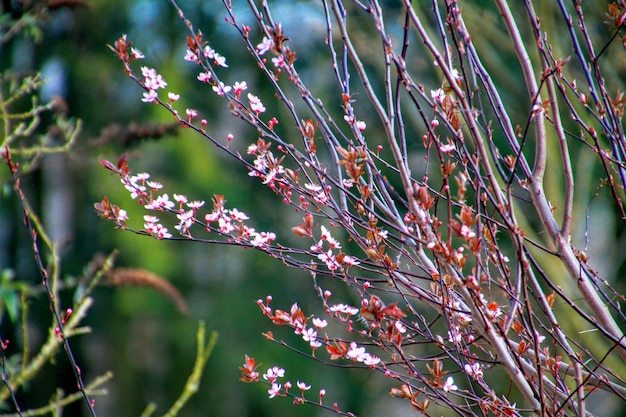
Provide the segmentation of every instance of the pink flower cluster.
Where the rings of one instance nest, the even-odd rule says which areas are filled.
[[[130,175],[124,156],[116,166],[108,161],[100,161],[104,166],[120,175],[122,184],[130,193],[132,199],[136,199],[146,210],[167,212],[175,214],[179,223],[174,227],[183,236],[192,238],[191,231],[192,225],[201,223],[207,232],[216,231],[222,235],[239,242],[248,244],[253,247],[266,248],[276,239],[276,234],[272,232],[258,232],[244,223],[250,218],[244,213],[235,208],[231,209],[225,208],[225,201],[223,196],[215,195],[213,201],[213,210],[204,216],[205,223],[198,221],[198,211],[205,205],[205,201],[201,200],[189,201],[185,195],[174,193],[172,201],[167,193],[157,194],[164,187],[161,183],[150,180],[150,173],[140,173],[136,175]],[[143,231],[160,239],[165,239],[173,237],[167,228],[162,225],[157,217],[150,215],[145,215]],[[126,211],[118,209],[118,214],[114,217],[117,222],[125,223],[128,219]]]

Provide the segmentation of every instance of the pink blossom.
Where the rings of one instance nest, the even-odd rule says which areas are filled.
[[[227,234],[231,232],[235,229],[233,225],[231,223],[230,218],[226,217],[220,217],[218,220],[218,225],[221,233]]]
[[[141,59],[145,58],[144,54],[138,49],[134,47],[131,47],[131,54],[134,59]]]
[[[118,213],[117,219],[121,222],[126,222],[128,219],[128,215],[126,210],[122,209],[120,209]]]
[[[341,247],[340,243],[335,239],[334,239],[330,233],[330,232],[326,227],[322,225],[321,228],[321,239],[324,241],[328,242],[330,246],[330,248],[336,249],[340,249]],[[321,247],[321,243],[319,246]]]
[[[183,205],[181,204],[187,203],[188,200],[186,196],[174,193],[173,196],[174,200],[176,200],[179,204]]]
[[[253,239],[250,242],[253,246],[258,247],[267,245],[274,241],[276,237],[275,233],[271,232],[260,232],[262,233],[255,234]]]
[[[252,144],[250,145],[249,145],[246,152],[250,155],[256,154],[257,150],[258,150],[258,146],[256,144]]]
[[[346,314],[353,315],[358,313],[360,309],[344,304],[336,304],[330,307],[331,312],[341,313]]]
[[[282,55],[277,57],[272,58],[272,63],[276,66],[274,67],[280,68],[284,66],[285,66],[285,61],[283,56]]]
[[[208,223],[214,222],[218,220],[221,216],[221,213],[213,211],[214,212],[209,213],[205,215],[205,221]]]
[[[309,183],[304,184],[305,188],[313,192],[318,192],[322,190],[322,186],[317,184]]]
[[[269,368],[265,374],[263,374],[263,378],[268,381],[272,383],[276,381],[278,377],[279,378],[283,378],[285,374],[285,370],[283,368],[276,366],[271,367],[273,368]]]
[[[273,48],[274,44],[272,40],[271,39],[264,36],[262,42],[257,45],[256,48],[259,55],[263,55],[272,48]]]
[[[302,391],[310,390],[311,386],[306,384],[305,382],[297,381],[297,387]]]
[[[247,90],[247,85],[246,81],[241,81],[243,82],[235,82],[233,86],[234,90],[234,94],[238,97],[243,91]]]
[[[168,92],[168,98],[171,102],[175,102],[179,100],[180,99],[180,95],[177,94],[172,92]]]
[[[356,342],[351,342],[350,347],[346,355],[346,357],[355,361],[359,362],[363,362],[364,360],[364,355],[366,355],[365,348],[363,347],[359,347]]]
[[[439,148],[442,153],[446,153],[448,154],[451,152],[455,150],[455,145],[452,143],[448,143],[444,145],[441,145]]]
[[[443,89],[440,88],[436,90],[431,90],[431,98],[436,102],[434,103],[440,104],[442,103],[445,97],[445,93]]]
[[[458,388],[454,383],[453,377],[449,376],[446,380],[442,388],[446,392],[457,390]]]
[[[202,82],[209,83],[212,77],[212,74],[209,72],[202,72],[198,74],[197,79]]]
[[[250,104],[250,108],[257,114],[262,113],[266,111],[266,108],[258,97],[249,93],[247,96],[249,100]]]
[[[462,340],[462,336],[458,329],[453,329],[448,331],[448,340],[456,345],[460,344]]]
[[[322,343],[316,340],[311,340],[309,344],[312,349],[315,349],[320,347],[321,345],[322,347]]]
[[[342,260],[343,264],[349,267],[350,266],[352,266],[360,264],[360,262],[357,258],[347,255],[345,255]]]
[[[168,231],[168,229],[159,224],[157,226],[156,237],[159,239],[167,239],[172,237],[172,236]]]
[[[142,74],[144,77],[144,85],[147,89],[152,90],[157,90],[163,88],[167,86],[167,84],[161,75],[157,73],[155,69],[143,66],[145,67],[141,67]]]
[[[160,183],[156,181],[147,181],[146,183],[151,189],[156,190],[163,188],[163,185]]]
[[[143,95],[142,101],[148,103],[156,102],[158,97],[157,93],[153,90],[149,90],[148,92],[144,92]]]
[[[326,327],[328,324],[328,322],[326,320],[318,318],[313,318],[312,321],[314,326],[319,329]]]
[[[180,220],[179,224],[174,227],[179,231],[182,236],[188,233],[190,227],[192,226],[194,218],[194,212],[191,210],[177,214],[177,218]]]
[[[307,328],[309,329],[305,329],[302,333],[302,337],[304,341],[308,342],[312,341],[316,341],[317,336],[317,332],[313,329],[311,328]]]
[[[170,201],[168,194],[164,194],[159,196],[154,200],[150,203],[143,206],[147,209],[152,210],[157,210],[172,209],[174,206],[174,202]]]
[[[268,390],[269,398],[273,398],[280,393],[281,388],[281,384],[276,383],[272,383],[272,385],[270,389]]]
[[[244,213],[235,208],[230,210],[229,211],[230,217],[235,220],[240,221],[244,221],[249,219],[249,217]]]
[[[476,233],[468,226],[464,224],[461,228],[459,234],[466,239],[468,239],[472,238],[476,236]]]
[[[192,62],[197,62],[198,60],[198,58],[196,54],[191,51],[192,50],[187,49],[186,52],[184,59],[184,60]]]
[[[406,328],[403,323],[399,320],[396,320],[394,324],[395,329],[400,333],[404,333],[406,332]]]
[[[228,66],[226,62],[226,58],[215,52],[213,58],[216,65],[227,68]]]
[[[203,52],[203,56],[208,59],[213,59],[216,53],[214,49],[207,45],[206,47],[205,45]]]
[[[380,358],[374,355],[368,354],[366,352],[363,362],[364,364],[370,366],[370,367],[374,367],[380,363]]]
[[[469,375],[473,378],[476,379],[481,379],[483,376],[483,372],[482,367],[479,362],[475,362],[471,364],[466,364],[464,365],[464,369],[465,373]]]
[[[214,91],[220,96],[226,96],[224,95],[231,91],[232,87],[228,86],[227,86],[222,82],[217,83],[219,84],[212,87],[213,91]]]
[[[324,252],[317,255],[318,259],[325,263],[329,270],[334,271],[339,265],[336,260],[335,256],[330,249],[326,252]]]
[[[195,210],[200,208],[205,205],[205,201],[201,200],[195,200],[193,201],[188,203],[187,206],[192,209]]]

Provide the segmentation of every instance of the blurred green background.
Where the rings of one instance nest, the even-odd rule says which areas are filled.
[[[207,87],[199,89],[196,67],[184,61],[186,29],[166,0],[93,0],[55,10],[40,25],[40,40],[22,34],[0,46],[0,71],[30,72],[42,71],[49,82],[41,93],[43,101],[59,95],[67,102],[68,116],[84,120],[84,129],[72,153],[44,157],[38,169],[23,178],[23,186],[53,238],[63,243],[63,278],[80,277],[87,263],[97,254],[119,250],[117,266],[143,268],[166,278],[179,289],[191,308],[188,317],[179,313],[173,303],[157,291],[145,288],[97,288],[94,305],[86,322],[94,332],[72,339],[86,382],[110,369],[116,376],[108,385],[109,395],[95,399],[99,416],[139,416],[149,402],[157,403],[157,413],[163,413],[179,395],[195,360],[197,320],[205,320],[208,329],[219,332],[218,344],[208,364],[199,393],[192,399],[180,416],[313,416],[334,415],[311,406],[293,406],[287,398],[268,399],[265,385],[240,383],[238,369],[247,354],[256,358],[262,372],[272,365],[283,366],[290,381],[302,380],[312,384],[311,397],[322,387],[327,391],[326,400],[360,416],[412,414],[408,403],[388,396],[390,386],[384,377],[375,378],[368,372],[324,366],[264,339],[260,333],[271,329],[277,337],[306,350],[304,342],[286,329],[275,328],[262,315],[254,301],[271,293],[274,307],[287,310],[296,301],[307,314],[323,315],[308,276],[254,251],[228,246],[212,246],[183,242],[162,242],[114,229],[112,224],[97,217],[92,205],[106,195],[136,218],[143,213],[114,176],[97,164],[100,157],[114,161],[127,151],[134,172],[146,171],[166,186],[165,192],[184,194],[191,200],[204,199],[209,206],[212,194],[225,194],[229,206],[246,212],[256,230],[274,230],[285,243],[292,239],[290,229],[301,217],[286,208],[274,194],[250,180],[245,169],[192,131],[180,129],[159,139],[122,143],[122,132],[133,124],[169,124],[173,118],[160,107],[140,102],[142,90],[127,78],[117,57],[107,48],[124,32],[147,57],[141,64],[155,67],[168,80],[168,89],[182,94],[179,108],[194,107],[209,121],[207,131],[219,138],[235,133],[234,147],[242,150],[256,139],[254,133],[230,116],[223,102]],[[319,58],[326,53],[324,17],[318,1],[272,1],[274,18],[281,21],[298,56],[298,66],[306,82],[312,82],[322,98],[330,95],[331,112],[340,111],[327,62]],[[225,22],[221,0],[188,0],[179,3],[216,50],[227,58],[231,69],[222,71],[226,82],[247,80],[252,92],[271,104],[272,94],[233,28]],[[5,195],[0,205],[0,269],[13,269],[16,277],[37,287],[40,279],[33,260],[30,241],[14,196]],[[500,42],[502,33],[493,14],[479,9],[466,15],[476,25],[493,22],[493,31],[484,30],[485,39],[476,40],[487,52],[483,56],[497,83],[508,83],[506,101],[524,100],[523,85],[506,81],[517,76],[514,61]],[[71,393],[76,386],[65,356],[61,354],[17,397],[23,408],[45,405],[58,386]],[[34,349],[45,340],[50,318],[47,299],[43,293],[30,300],[30,340]],[[437,85],[429,59],[411,62],[427,84]],[[20,331],[5,313],[2,317],[2,337],[20,340]],[[398,1],[387,1],[390,29],[396,32],[403,22],[395,16]],[[615,248],[621,234],[604,221],[596,230],[612,233],[606,247]],[[617,271],[622,268],[624,254],[616,252],[603,267]],[[236,16],[256,28],[243,2],[237,2]],[[4,1],[5,13],[20,14],[21,1]],[[365,24],[358,38],[365,43],[376,33]],[[66,415],[80,415],[86,411],[80,404],[66,409]],[[74,294],[69,290],[62,292],[62,305],[69,305]],[[595,203],[599,211],[611,205],[607,201]],[[624,72],[624,65],[616,68],[615,80]],[[364,60],[374,68],[375,54]],[[0,171],[3,185],[8,177],[6,169]],[[417,151],[422,146],[419,140],[410,145]],[[330,281],[323,284],[340,293]]]

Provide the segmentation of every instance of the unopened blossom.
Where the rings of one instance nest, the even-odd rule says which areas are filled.
[[[359,120],[358,120],[355,122],[355,126],[358,130],[363,131],[367,128],[366,122]]]

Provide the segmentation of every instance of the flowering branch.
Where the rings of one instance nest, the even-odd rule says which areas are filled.
[[[515,56],[526,87],[526,101],[513,112],[507,87],[490,63],[473,9],[461,10],[456,1],[436,2],[428,13],[407,0],[394,21],[378,1],[345,3],[339,0],[322,1],[330,67],[336,83],[336,107],[327,106],[304,81],[284,25],[273,19],[269,4],[247,0],[258,30],[240,21],[229,1],[223,0],[227,21],[236,31],[287,113],[283,118],[243,81],[225,84],[229,68],[226,58],[213,48],[174,0],[169,0],[189,30],[185,60],[198,69],[198,81],[226,104],[234,117],[255,128],[257,136],[238,148],[233,133],[222,139],[210,135],[198,109],[177,109],[178,92],[164,92],[168,82],[154,69],[143,65],[139,77],[133,63],[146,57],[123,35],[111,48],[122,61],[127,74],[145,90],[142,101],[163,107],[183,126],[191,128],[247,168],[252,179],[269,188],[289,208],[303,216],[291,229],[303,244],[293,245],[272,231],[256,232],[242,211],[226,206],[226,197],[215,194],[212,209],[204,209],[204,202],[174,193],[173,201],[147,173],[132,175],[126,158],[101,164],[120,176],[123,185],[148,213],[134,227],[125,210],[105,199],[95,205],[100,216],[127,230],[159,239],[179,239],[255,248],[291,267],[310,272],[327,318],[306,316],[295,302],[289,311],[270,308],[271,296],[257,302],[263,314],[276,326],[288,326],[308,344],[308,349],[292,348],[326,365],[341,362],[379,372],[397,384],[390,395],[406,400],[422,414],[434,403],[462,415],[590,414],[588,397],[598,389],[625,400],[624,373],[615,366],[626,358],[626,341],[620,327],[626,320],[617,300],[625,299],[591,264],[587,227],[577,222],[597,196],[575,187],[579,175],[573,167],[577,157],[593,158],[606,175],[598,190],[608,187],[619,220],[624,221],[625,148],[622,123],[624,100],[618,91],[608,92],[605,69],[594,52],[595,39],[587,31],[581,5],[574,8],[581,25],[575,26],[562,1],[554,11],[571,36],[563,42],[574,46],[578,64],[551,45],[531,1],[515,12],[507,1],[498,0],[496,17],[504,23],[507,52]],[[269,396],[291,396],[295,402],[318,403],[289,392],[282,368],[270,368],[263,378],[270,385]],[[345,284],[359,301],[355,306],[344,300],[330,302],[331,293],[318,283],[318,277],[329,277]],[[607,10],[612,41],[623,32],[626,8],[613,3]],[[516,388],[514,404],[506,391],[490,384],[487,374],[502,376],[503,371]],[[241,380],[261,383],[254,358],[246,356]],[[363,45],[354,34],[370,30],[380,43]],[[413,70],[426,55],[432,60],[431,76]],[[160,222],[162,217],[176,219],[177,238]],[[591,327],[601,341],[588,339],[579,332],[583,326]],[[580,92],[574,77],[582,73],[590,94]],[[341,333],[322,333],[329,321],[342,325]],[[354,15],[369,19],[371,26],[366,29],[353,23]],[[562,177],[548,168],[555,163],[562,165]],[[615,49],[606,44],[600,49],[605,56]],[[330,359],[323,359],[318,350],[325,349]],[[377,54],[375,65],[365,59]],[[368,109],[376,115],[365,122]],[[413,45],[423,45],[423,55]],[[268,340],[279,341],[268,331]]]

